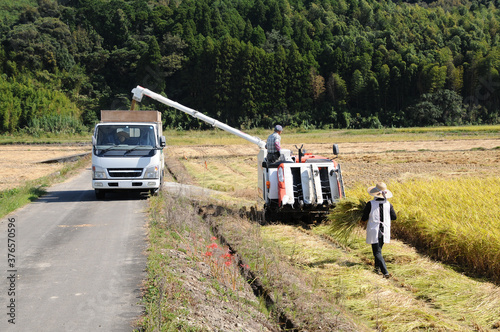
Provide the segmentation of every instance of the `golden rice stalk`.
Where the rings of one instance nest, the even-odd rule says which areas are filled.
[[[363,211],[367,202],[360,198],[354,198],[348,197],[340,200],[328,216],[328,220],[330,221],[330,235],[337,239],[340,243],[347,244],[352,233],[356,227],[361,226],[361,219]]]

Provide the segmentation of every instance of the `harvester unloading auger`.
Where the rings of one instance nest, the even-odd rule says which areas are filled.
[[[258,187],[264,201],[264,208],[266,220],[271,220],[284,218],[289,219],[308,219],[326,214],[344,194],[344,189],[340,165],[334,160],[325,157],[303,152],[302,147],[298,148],[298,156],[292,156],[290,150],[282,149],[279,160],[271,164],[267,162],[267,155],[266,142],[257,137],[252,136],[229,126],[188,107],[182,105],[141,86],[138,86],[132,90],[133,96],[133,103],[140,102],[145,95],[164,104],[177,109],[216,127],[238,136],[257,145],[260,149],[258,155]],[[338,156],[338,146],[333,144],[333,154]]]

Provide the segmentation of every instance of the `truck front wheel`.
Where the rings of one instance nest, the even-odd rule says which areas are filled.
[[[105,198],[105,191],[101,189],[95,189],[95,195],[96,199],[101,200]]]

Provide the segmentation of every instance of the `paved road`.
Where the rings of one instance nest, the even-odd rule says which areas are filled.
[[[74,178],[50,188],[49,193],[35,202],[15,212],[15,261],[16,278],[8,279],[12,274],[8,265],[8,217],[1,218],[0,226],[0,331],[133,331],[132,322],[140,316],[143,309],[140,305],[141,283],[145,276],[146,261],[145,222],[145,212],[147,201],[135,195],[109,195],[105,201],[95,201],[90,181],[90,170],[86,170]],[[15,299],[15,325],[9,324],[10,303]]]

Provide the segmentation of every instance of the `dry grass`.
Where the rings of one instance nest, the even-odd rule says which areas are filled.
[[[363,324],[357,325],[333,303],[329,302],[323,291],[317,287],[314,279],[289,263],[275,244],[262,237],[260,225],[238,217],[223,207],[213,205],[201,206],[188,202],[181,198],[167,195],[151,198],[150,203],[150,251],[148,261],[148,278],[144,300],[147,314],[138,322],[144,331],[212,331],[268,331],[287,330],[277,328],[277,322],[290,325],[292,330],[307,331],[368,331]],[[251,296],[250,286],[261,287],[262,296],[258,297]],[[226,240],[231,246],[230,250],[225,244]]]
[[[138,322],[141,331],[233,331],[239,326],[243,326],[250,331],[277,331],[275,324],[266,317],[267,311],[262,309],[258,299],[254,297],[251,289],[239,271],[238,258],[215,239],[210,225],[198,215],[199,206],[179,196],[162,195],[150,199],[149,251],[148,258],[148,278],[145,284],[145,294],[143,298],[146,314]]]
[[[58,171],[48,175],[39,177],[34,180],[24,181],[16,188],[0,191],[0,216],[4,216],[13,211],[35,200],[47,192],[45,188],[58,182],[60,182],[68,178],[69,176],[81,171],[83,167],[88,166],[90,162],[90,155],[73,162],[61,163],[56,164],[55,169]]]
[[[287,226],[268,226],[262,227],[245,219],[226,216],[217,220],[219,230],[238,252],[267,292],[273,301],[273,306],[277,312],[283,312],[293,323],[292,331],[368,331],[367,327],[354,315],[346,311],[344,307],[322,288],[316,276],[305,271],[291,255],[300,255],[300,250],[291,254],[274,235],[279,234],[278,228]],[[304,241],[303,246],[308,244]]]
[[[42,163],[42,161],[86,153],[90,154],[91,150],[90,146],[71,144],[72,145],[52,144],[37,144],[35,145],[23,144],[21,145],[0,145],[0,190],[18,188],[24,185],[27,181],[31,181],[56,172],[62,167],[61,163]]]

